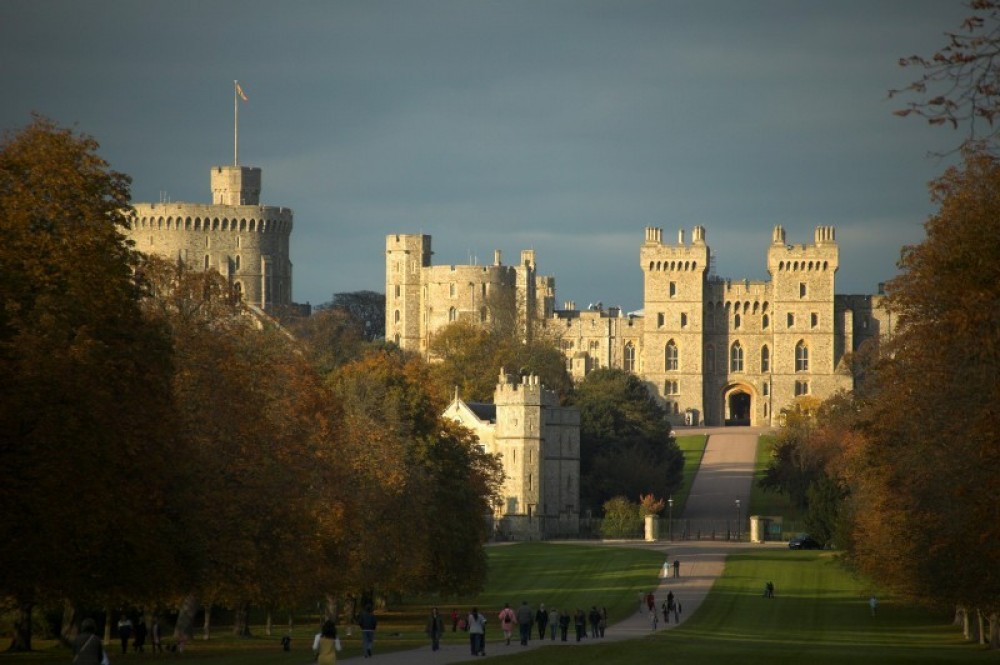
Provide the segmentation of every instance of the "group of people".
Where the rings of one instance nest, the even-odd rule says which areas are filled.
[[[658,610],[656,603],[656,598],[653,591],[648,592],[644,597],[640,599],[640,613],[644,608],[648,613],[651,628],[654,630],[658,627],[659,618],[662,613],[663,620],[666,624],[670,624],[670,616],[673,615],[675,623],[679,623],[682,611],[682,607],[680,602],[673,592],[668,590],[666,599],[662,601]]]
[[[569,627],[573,623],[577,643],[588,636],[588,623],[590,638],[604,638],[608,617],[606,608],[594,606],[587,612],[579,608],[574,611],[561,612],[556,608],[547,609],[543,603],[535,610],[524,600],[516,610],[506,603],[497,616],[506,646],[510,644],[515,631],[522,646],[527,646],[532,638],[533,632],[537,630],[537,639],[542,640],[548,636],[552,642],[558,638],[564,642],[568,641]],[[456,608],[451,613],[452,631],[468,631],[470,644],[470,654],[476,656],[485,656],[485,637],[488,620],[476,606],[463,617]],[[426,632],[431,640],[431,648],[435,651],[440,648],[440,641],[445,629],[443,618],[435,606],[431,611],[426,623]]]
[[[123,656],[129,652],[130,644],[134,653],[144,653],[147,637],[150,637],[151,652],[163,652],[159,618],[154,616],[151,627],[147,628],[144,617],[140,614],[135,623],[124,613],[117,623],[117,631]],[[81,622],[80,631],[73,644],[74,655],[78,658],[74,661],[81,664],[107,662],[107,656],[101,639],[96,635],[97,625],[93,619],[87,618]]]

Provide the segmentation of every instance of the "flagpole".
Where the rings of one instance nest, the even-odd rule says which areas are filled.
[[[238,81],[234,80],[234,166],[238,166],[238,96],[237,91],[238,85]]]

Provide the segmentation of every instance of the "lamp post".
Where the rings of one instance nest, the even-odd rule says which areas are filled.
[[[672,513],[674,502],[671,496],[668,500],[669,511],[668,526],[668,540],[672,542]]]
[[[741,533],[741,526],[740,522],[741,516],[741,504],[740,499],[736,499],[735,502],[737,518],[736,519],[736,531],[737,541],[741,540],[740,539]]]

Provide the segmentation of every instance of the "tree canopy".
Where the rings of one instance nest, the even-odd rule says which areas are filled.
[[[645,492],[667,497],[681,484],[683,465],[683,457],[675,441],[665,412],[638,377],[622,370],[600,369],[591,372],[578,386],[573,401],[581,413],[581,505],[596,511],[614,496],[638,497]]]

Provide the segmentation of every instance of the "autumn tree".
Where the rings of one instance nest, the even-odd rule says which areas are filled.
[[[997,304],[1000,294],[1000,161],[987,153],[966,152],[963,166],[951,168],[931,186],[932,198],[940,209],[925,223],[926,237],[922,243],[904,248],[900,262],[901,274],[886,285],[889,303],[900,322],[874,370],[875,392],[861,414],[865,444],[853,457],[852,484],[855,522],[851,556],[860,568],[888,586],[916,600],[955,604],[993,618],[992,643],[997,645],[1000,584],[1000,529],[996,498],[1000,492],[1000,440],[996,437],[997,406],[1000,402],[1000,327]]]
[[[129,199],[129,178],[113,170],[98,154],[96,141],[37,117],[23,131],[5,136],[0,147],[0,359],[0,464],[6,471],[0,487],[0,593],[15,598],[21,614],[11,649],[31,649],[31,609],[36,603],[69,601],[100,606],[127,593],[135,597],[150,597],[160,577],[180,574],[168,545],[182,538],[170,521],[156,518],[167,510],[168,488],[175,476],[168,454],[175,438],[175,414],[170,383],[172,369],[169,337],[163,327],[144,319],[139,304],[144,291],[131,274],[135,259],[121,232]]]
[[[581,500],[583,506],[597,510],[609,499],[618,495],[637,496],[641,493],[651,493],[667,497],[676,490],[682,479],[683,457],[675,441],[663,407],[657,403],[641,380],[630,373],[613,369],[599,369],[589,373],[577,388],[573,402],[581,412]]]
[[[967,126],[969,141],[995,139],[1000,129],[1000,4],[995,0],[971,0],[968,4],[971,14],[965,18],[957,30],[945,32],[946,44],[931,55],[916,55],[900,58],[899,65],[923,72],[919,77],[904,88],[890,91],[889,96],[911,95],[918,98],[894,113],[903,117],[911,115],[922,117],[932,125]]]
[[[364,340],[371,341],[385,338],[385,313],[386,303],[384,294],[365,290],[363,291],[334,293],[331,301],[317,306],[317,311],[324,311],[331,310],[342,313],[356,329],[358,335]]]
[[[435,387],[431,368],[419,357],[394,349],[376,350],[338,369],[328,379],[344,405],[351,446],[346,460],[361,478],[355,490],[356,512],[351,515],[353,531],[349,575],[356,592],[367,598],[390,592],[417,592],[472,593],[485,582],[486,563],[483,545],[487,537],[485,519],[499,485],[500,471],[495,460],[481,451],[470,433],[440,419],[446,403],[446,392]]]

